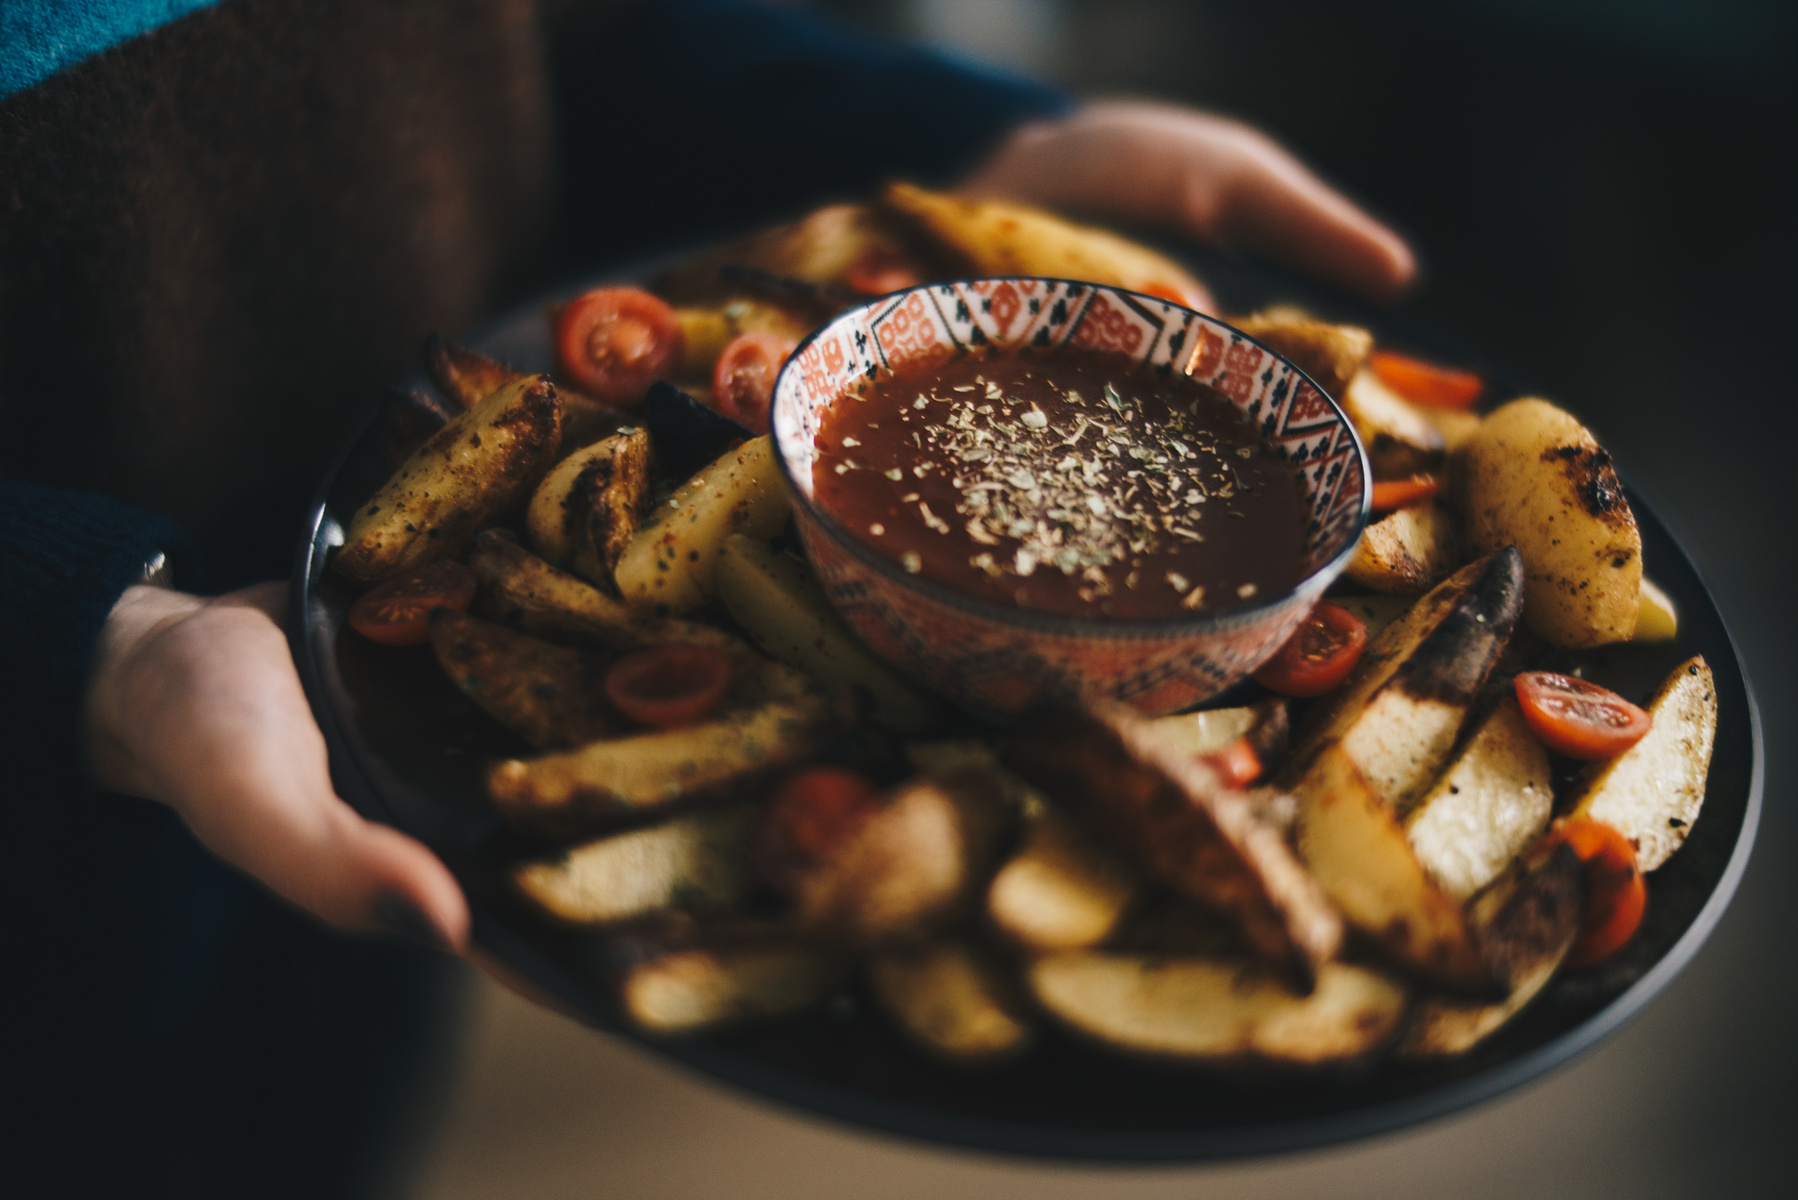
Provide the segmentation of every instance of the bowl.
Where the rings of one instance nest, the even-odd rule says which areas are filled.
[[[779,463],[791,486],[798,532],[831,604],[871,649],[924,686],[971,711],[1002,719],[1049,701],[1120,700],[1153,715],[1181,710],[1216,696],[1263,663],[1295,632],[1346,564],[1370,510],[1370,471],[1364,449],[1345,413],[1294,364],[1228,324],[1166,300],[1110,287],[1064,280],[1014,277],[932,284],[893,293],[841,314],[802,343],[776,378],[770,420]],[[1258,424],[1265,442],[1296,467],[1310,510],[1301,580],[1294,588],[1236,610],[1161,621],[1061,615],[1008,607],[916,577],[860,540],[816,501],[813,480],[815,440],[825,414],[879,379],[960,356],[1023,347],[1051,357],[1063,350],[1112,352],[1149,371],[1186,374],[1210,385]]]

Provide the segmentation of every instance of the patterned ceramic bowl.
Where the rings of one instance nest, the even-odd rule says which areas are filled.
[[[793,490],[797,526],[825,591],[844,618],[873,650],[933,691],[977,712],[1003,717],[1052,699],[1115,698],[1157,715],[1190,707],[1223,691],[1267,659],[1297,628],[1345,565],[1369,513],[1370,479],[1365,452],[1345,414],[1293,365],[1227,324],[1164,300],[1104,286],[1046,279],[1002,278],[923,286],[880,298],[840,316],[811,336],[789,360],[775,383],[771,422],[779,460]],[[814,501],[815,437],[826,411],[883,375],[986,349],[1025,346],[1053,353],[1058,347],[1114,352],[1155,370],[1184,372],[1212,386],[1258,423],[1267,441],[1298,469],[1312,514],[1306,537],[1305,576],[1294,589],[1235,612],[1159,621],[1075,617],[1010,608],[920,579],[860,541]]]

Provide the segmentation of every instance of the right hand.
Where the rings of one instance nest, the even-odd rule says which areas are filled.
[[[266,584],[210,599],[143,586],[128,589],[110,614],[96,650],[86,698],[85,744],[92,781],[108,789],[172,806],[207,848],[298,907],[345,931],[397,933],[454,953],[466,949],[470,912],[452,873],[422,843],[392,828],[362,819],[332,789],[324,740],[311,714],[280,622],[287,590],[283,584]]]

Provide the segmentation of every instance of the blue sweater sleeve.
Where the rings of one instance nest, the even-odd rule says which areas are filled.
[[[853,199],[894,177],[941,184],[972,165],[1020,122],[1068,112],[1073,101],[1052,88],[922,49],[858,34],[819,16],[737,0],[667,0],[643,5],[589,39],[570,32],[554,47],[571,249],[580,254],[634,236],[639,245],[695,228],[741,227],[827,199]]]
[[[44,792],[79,778],[78,728],[89,661],[109,611],[126,588],[140,579],[147,561],[159,551],[177,559],[186,543],[177,525],[143,509],[103,495],[51,488],[0,476],[0,682],[0,757],[14,783],[0,790],[0,811],[8,834],[33,815],[15,808],[40,802]]]

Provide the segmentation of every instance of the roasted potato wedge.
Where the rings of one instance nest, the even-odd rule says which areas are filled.
[[[1106,704],[1085,713],[1038,717],[1007,753],[1008,765],[1070,811],[1084,815],[1136,858],[1150,874],[1180,892],[1229,913],[1256,949],[1287,969],[1301,988],[1309,986],[1319,965],[1335,957],[1342,938],[1341,920],[1275,827],[1261,818],[1250,796],[1227,787],[1205,762],[1170,748],[1153,732],[1150,720],[1121,705]]]
[[[1299,367],[1330,397],[1341,401],[1351,381],[1364,365],[1373,346],[1373,337],[1366,329],[1320,321],[1298,309],[1275,307],[1235,322],[1237,328],[1266,345]]]
[[[640,1029],[653,1034],[688,1035],[750,1019],[783,1014],[816,1004],[841,987],[849,965],[839,955],[807,945],[772,942],[675,949],[637,962],[627,970],[619,988],[623,1011]]]
[[[798,674],[779,664],[765,663],[757,680],[744,681],[767,697],[695,725],[606,740],[532,760],[506,760],[491,766],[486,780],[489,795],[508,820],[548,833],[568,835],[607,817],[652,810],[799,762],[819,749],[831,720],[829,702]]]
[[[759,656],[743,641],[714,626],[672,618],[644,617],[587,582],[554,567],[521,545],[511,533],[490,529],[477,536],[469,564],[480,580],[482,609],[496,620],[535,635],[593,641],[624,652],[671,644],[705,645],[724,651],[740,664],[759,662]]]
[[[521,502],[554,457],[560,434],[561,408],[554,388],[544,376],[530,376],[503,388],[432,435],[352,517],[343,545],[332,560],[336,569],[353,580],[369,584],[442,559],[460,557],[478,531]]]
[[[1171,715],[1151,719],[1149,729],[1173,750],[1198,757],[1219,753],[1238,740],[1245,738],[1264,761],[1285,751],[1289,733],[1286,702],[1280,699],[1272,699],[1255,705]]]
[[[1344,573],[1346,578],[1373,591],[1420,595],[1460,566],[1458,520],[1444,504],[1426,504],[1396,509],[1366,528]]]
[[[1570,848],[1563,846],[1527,870],[1520,863],[1475,898],[1469,907],[1483,955],[1507,990],[1504,999],[1492,1003],[1435,995],[1420,997],[1414,1004],[1394,1052],[1401,1058],[1417,1059],[1459,1055],[1486,1039],[1519,1013],[1545,987],[1566,956],[1578,932],[1582,909],[1583,869]]]
[[[1015,1056],[1029,1046],[1034,1032],[1010,994],[1003,974],[985,954],[966,941],[946,939],[911,947],[891,948],[874,953],[865,967],[872,992],[908,1035],[926,1050],[955,1064],[976,1064]]]
[[[663,616],[681,614],[698,607],[715,596],[715,564],[726,538],[737,533],[764,540],[780,530],[791,511],[789,495],[776,465],[771,440],[765,436],[745,442],[693,476],[656,509],[623,551],[614,574],[624,601],[641,614]]]
[[[679,308],[675,311],[683,336],[682,358],[676,372],[677,377],[710,387],[715,366],[728,344],[740,334],[754,332],[772,333],[796,341],[804,337],[817,322],[810,322],[778,305],[739,296],[716,306]]]
[[[1650,732],[1621,756],[1593,765],[1575,784],[1568,798],[1575,815],[1589,817],[1617,828],[1635,847],[1639,871],[1654,871],[1682,845],[1701,809],[1717,723],[1717,699],[1713,675],[1702,657],[1693,657],[1674,669],[1646,705],[1653,722]]]
[[[1525,575],[1524,621],[1554,646],[1571,649],[1630,639],[1635,629],[1642,575],[1641,536],[1608,454],[1576,419],[1546,401],[1532,398],[1513,401],[1491,413],[1457,456],[1455,472],[1468,541],[1477,554],[1514,544],[1523,556]]]
[[[677,305],[720,306],[732,299],[732,286],[723,275],[725,267],[748,267],[782,277],[822,284],[843,284],[854,265],[870,255],[892,260],[910,257],[916,250],[892,228],[889,217],[867,205],[840,204],[823,207],[794,222],[755,233],[684,263],[656,280],[655,291]]]
[[[1208,294],[1196,278],[1169,258],[1104,230],[1076,225],[1044,212],[1006,201],[969,199],[925,190],[906,183],[893,183],[883,192],[881,204],[963,261],[967,270],[976,275],[1044,276],[1113,285],[1135,291],[1182,296],[1190,303],[1206,303]]]
[[[794,922],[804,930],[855,946],[875,946],[912,941],[944,929],[972,909],[983,886],[1008,816],[1000,787],[985,770],[973,768],[914,779],[887,792],[877,810],[827,856],[785,866],[776,882],[792,899]]]
[[[746,841],[754,809],[742,805],[686,815],[654,826],[612,835],[569,848],[555,857],[523,864],[511,876],[521,894],[563,922],[585,925],[609,924],[674,909],[695,910],[726,907],[744,898],[752,884]]]
[[[851,684],[864,688],[872,699],[875,718],[893,729],[916,733],[934,721],[934,705],[861,644],[836,613],[816,581],[809,564],[743,534],[727,537],[716,558],[715,584],[721,602],[765,654],[802,670],[828,688]]]
[[[1640,584],[1637,620],[1631,640],[1642,642],[1664,642],[1676,640],[1678,633],[1678,610],[1671,597],[1645,575]]]
[[[1081,1033],[1128,1053],[1221,1063],[1260,1061],[1311,1066],[1363,1058],[1381,1049],[1397,1032],[1406,1004],[1405,987],[1367,968],[1332,962],[1321,965],[1314,988],[1307,994],[1296,993],[1265,965],[1242,959],[1135,955],[1089,951],[1070,951],[1042,957],[1025,970],[1032,996],[1047,1012]]]
[[[1369,644],[1373,643],[1387,627],[1410,610],[1416,602],[1416,596],[1397,594],[1375,594],[1371,595],[1338,596],[1334,595],[1327,597],[1327,602],[1344,607],[1364,623]]]
[[[423,354],[426,373],[434,384],[462,410],[472,409],[501,388],[527,377],[527,373],[514,369],[469,348],[453,343],[433,333],[426,341]]]
[[[1439,470],[1445,458],[1447,440],[1428,416],[1382,383],[1371,371],[1362,369],[1337,396],[1366,447],[1375,478],[1392,479]]]
[[[461,690],[491,715],[539,749],[561,749],[624,733],[629,728],[605,697],[604,678],[613,661],[611,656],[555,645],[461,612],[440,608],[431,617],[431,641],[441,666]]]
[[[1343,916],[1395,961],[1423,977],[1469,993],[1490,992],[1494,983],[1491,971],[1481,955],[1460,904],[1430,879],[1389,806],[1362,776],[1351,757],[1339,746],[1330,746],[1318,758],[1296,790],[1299,806],[1294,840],[1300,858]]]
[[[1388,627],[1367,649],[1349,678],[1311,713],[1283,775],[1296,790],[1305,786],[1305,775],[1320,747],[1340,745],[1384,802],[1403,811],[1432,782],[1452,751],[1460,726],[1513,631],[1521,599],[1521,566],[1516,551],[1508,548],[1462,570],[1424,597],[1405,618]]]
[[[1433,880],[1452,898],[1463,901],[1492,881],[1546,829],[1553,805],[1552,779],[1547,752],[1530,731],[1513,696],[1506,696],[1482,721],[1423,799],[1404,818],[1405,829],[1418,859]]]
[[[1033,951],[1067,950],[1098,945],[1112,935],[1142,889],[1137,873],[1127,862],[1062,814],[1045,811],[1029,819],[1020,848],[995,874],[987,890],[986,907],[989,923],[1011,942]]]
[[[536,488],[525,512],[524,530],[531,547],[547,561],[603,587],[611,585],[613,568],[636,532],[649,498],[650,440],[645,429],[624,429],[561,460]]]

